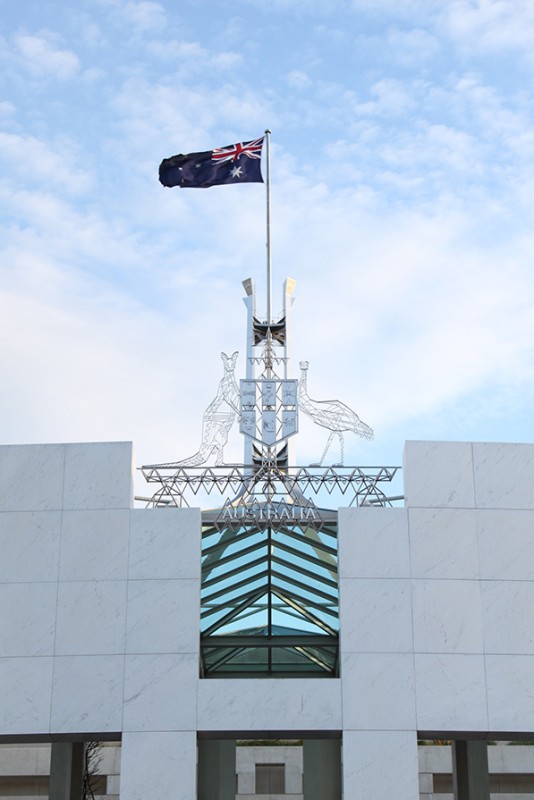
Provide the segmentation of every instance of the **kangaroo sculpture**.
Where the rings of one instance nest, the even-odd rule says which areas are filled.
[[[215,465],[223,464],[223,451],[228,439],[229,433],[236,417],[240,415],[239,404],[239,392],[234,373],[238,350],[229,356],[221,352],[224,371],[215,397],[206,409],[203,416],[201,445],[199,449],[194,455],[176,462],[176,466],[198,466],[204,463],[215,453]],[[228,410],[218,410],[224,404]]]

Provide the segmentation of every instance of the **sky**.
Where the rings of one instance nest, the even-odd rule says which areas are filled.
[[[371,443],[346,434],[345,462],[357,465],[401,465],[405,439],[533,442],[534,252],[534,4],[529,0],[83,0],[0,1],[0,362],[4,385],[0,397],[0,443],[133,441],[137,465],[185,459],[199,448],[203,411],[214,397],[222,372],[221,352],[239,352],[235,376],[245,377],[246,314],[241,281],[254,279],[260,317],[266,310],[265,185],[253,184],[196,189],[162,188],[157,179],[162,158],[254,139],[271,129],[273,313],[281,312],[284,278],[296,279],[290,375],[299,376],[299,360],[309,360],[308,391],[314,400],[341,399],[376,431]],[[306,465],[320,457],[328,432],[302,419],[295,460]],[[234,429],[227,451],[228,461],[242,458],[242,439]]]

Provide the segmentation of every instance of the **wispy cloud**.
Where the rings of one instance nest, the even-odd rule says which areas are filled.
[[[39,77],[51,77],[61,80],[65,80],[75,75],[80,70],[80,62],[78,57],[73,51],[61,48],[48,38],[41,35],[28,35],[20,34],[15,36],[13,40],[14,48],[20,64],[34,76]]]
[[[146,32],[160,29],[166,24],[166,12],[164,6],[159,3],[146,0],[142,0],[139,2],[126,2],[123,6],[123,12],[126,20],[138,29]]]
[[[91,181],[90,173],[80,166],[71,143],[64,137],[59,137],[59,141],[55,147],[33,136],[0,131],[0,162],[4,162],[4,168],[9,167],[6,171],[6,182],[13,181],[13,185],[25,184],[28,175],[32,176],[33,185],[46,183],[47,187],[60,185],[66,193],[81,194],[89,188]]]
[[[506,50],[531,50],[534,43],[534,7],[529,0],[516,0],[512,3],[495,0],[453,0],[453,2],[445,3],[442,10],[443,18],[450,34],[462,45],[479,51],[494,52]]]
[[[222,12],[210,4],[135,3],[124,0],[94,0],[86,6],[79,33],[72,17],[40,18],[30,33],[16,17],[2,42],[4,100],[0,106],[0,158],[4,180],[0,192],[0,309],[7,333],[0,344],[0,361],[10,389],[0,399],[0,439],[20,440],[133,438],[142,462],[180,458],[197,449],[202,414],[220,377],[219,351],[243,350],[245,318],[240,281],[250,276],[257,282],[259,315],[265,306],[265,192],[259,185],[198,191],[162,188],[156,179],[160,158],[252,138],[272,126],[272,219],[275,310],[279,310],[281,281],[288,274],[297,279],[292,372],[301,358],[310,360],[310,394],[322,400],[337,395],[377,429],[376,448],[387,447],[398,435],[445,431],[451,419],[461,420],[467,436],[493,432],[496,418],[506,439],[506,407],[521,415],[534,390],[531,335],[534,282],[531,276],[534,131],[529,77],[525,72],[511,88],[486,56],[491,52],[527,57],[531,14],[528,5],[499,3],[358,0],[316,4],[294,0],[226,3]],[[310,441],[298,449],[316,459],[324,443],[323,431],[305,429]],[[348,453],[374,453],[349,440]],[[244,374],[243,353],[237,371]]]

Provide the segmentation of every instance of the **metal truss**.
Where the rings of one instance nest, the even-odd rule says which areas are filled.
[[[251,466],[230,465],[206,467],[181,466],[175,463],[144,466],[141,470],[147,482],[159,484],[159,488],[146,502],[148,506],[165,506],[190,507],[198,495],[217,495],[226,497],[221,507],[214,512],[204,512],[203,517],[221,529],[228,527],[238,528],[245,524],[252,524],[261,529],[290,523],[300,527],[320,529],[324,523],[335,518],[336,512],[318,508],[311,496],[337,496],[345,506],[390,506],[395,499],[384,491],[398,472],[399,467],[321,467],[317,466],[280,468],[270,463]]]

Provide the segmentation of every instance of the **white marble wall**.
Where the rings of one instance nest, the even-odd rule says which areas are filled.
[[[199,681],[198,694],[198,729],[204,731],[275,731],[330,730],[339,731],[342,726],[341,697],[341,681],[337,679],[287,679],[219,679]]]
[[[145,509],[131,512],[128,595],[125,629],[125,653],[123,730],[132,732],[153,731],[196,731],[197,690],[199,654],[200,556],[200,511],[188,509]]]
[[[397,800],[417,798],[416,731],[534,732],[534,625],[530,612],[534,599],[534,445],[409,442],[405,454],[405,508],[340,509],[341,676],[331,680],[199,680],[200,512],[194,509],[132,509],[132,455],[129,443],[0,447],[0,677],[0,734],[124,733],[123,799],[137,800],[153,779],[152,798],[165,797],[180,784],[183,797],[193,797],[195,731],[343,731],[345,798],[395,796]],[[149,775],[138,757],[145,750],[154,755]]]
[[[415,755],[416,732],[534,732],[534,623],[528,610],[534,605],[534,445],[409,442],[406,447],[404,468],[405,509],[362,508],[340,510],[340,583],[344,753],[367,732],[373,736],[365,738],[364,753],[385,733],[406,748],[411,741],[411,757],[403,761],[404,778],[395,789],[396,798],[417,798]],[[375,774],[371,757],[362,765],[344,764],[345,785],[356,786],[354,796],[382,797],[391,791],[386,774]]]
[[[0,730],[2,734],[29,734],[80,730],[120,730],[122,714],[123,663],[129,517],[132,504],[132,455],[129,443],[90,445],[76,444],[60,445],[10,446],[0,447],[0,598],[2,609],[0,620],[0,683],[3,699],[0,709]]]
[[[405,451],[405,486],[409,528],[414,639],[417,728],[423,731],[534,732],[534,627],[529,610],[534,599],[534,445],[521,444],[408,442]]]
[[[162,797],[190,798],[194,795],[197,713],[200,574],[200,511],[171,509],[134,510],[132,492],[132,447],[127,443],[0,447],[0,666],[0,735],[88,734],[88,738],[124,732],[121,798]]]
[[[132,510],[132,449],[130,443],[0,447],[0,647],[0,734],[20,734],[141,731],[146,730],[196,730],[200,548],[200,513],[195,510]]]
[[[339,513],[340,618],[343,731],[343,783],[345,800],[394,797],[398,800],[416,800],[418,796],[418,778],[412,611],[408,516],[404,508],[381,509],[364,507],[353,509],[341,509]]]

